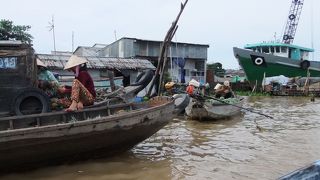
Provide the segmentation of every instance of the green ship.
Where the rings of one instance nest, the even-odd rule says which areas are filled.
[[[309,61],[309,53],[314,51],[313,49],[307,48],[302,47],[290,44],[282,43],[261,43],[255,44],[246,45],[244,49],[233,47],[234,54],[245,73],[249,82],[252,87],[261,87],[262,82],[265,77],[270,77],[274,76],[283,75],[287,77],[295,77],[299,76],[304,77],[308,76],[308,74],[312,77],[320,77],[320,62],[316,61]]]
[[[299,76],[304,77],[310,76],[311,77],[320,77],[320,62],[314,61],[310,61],[309,57],[309,53],[314,51],[313,49],[297,46],[292,44],[294,39],[299,20],[304,2],[304,0],[292,0],[283,36],[282,41],[280,42],[260,43],[247,45],[242,49],[234,47],[233,49],[235,57],[236,57],[240,65],[246,74],[247,78],[250,83],[251,87],[255,87],[257,88],[261,87],[264,77],[270,77],[282,75],[289,77],[295,77]]]

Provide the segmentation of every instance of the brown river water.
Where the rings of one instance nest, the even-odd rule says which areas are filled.
[[[50,167],[44,167],[40,169],[23,173],[10,174],[0,177],[0,179],[9,180],[23,179],[28,180],[34,179],[53,180],[69,179],[84,180],[94,179],[99,180],[112,179],[135,180],[196,179],[216,179],[220,180],[237,179],[249,180],[262,179],[275,179],[296,169],[320,159],[320,111],[320,98],[311,103],[310,98],[292,97],[245,97],[244,108],[252,108],[260,112],[275,117],[270,119],[254,113],[246,112],[239,116],[230,119],[207,122],[201,122],[190,120],[186,120],[183,116],[176,118],[152,137],[139,144],[131,150],[119,155],[110,158],[78,162],[73,164]]]

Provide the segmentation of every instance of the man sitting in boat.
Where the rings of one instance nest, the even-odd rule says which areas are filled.
[[[228,81],[224,81],[224,84],[223,85],[219,84],[216,85],[214,89],[215,89],[215,97],[217,98],[224,97],[225,99],[229,98],[234,97],[233,93],[230,86],[230,82]]]
[[[191,96],[195,94],[198,94],[198,89],[196,88],[199,88],[200,84],[199,82],[193,79],[189,82],[189,83],[186,89],[187,94],[189,94]]]
[[[85,106],[93,105],[96,95],[94,84],[92,79],[90,75],[87,71],[86,64],[88,62],[86,59],[79,57],[75,55],[72,55],[68,61],[64,69],[67,70],[72,70],[75,75],[75,79],[73,80],[71,94],[71,105],[66,110],[66,111],[70,111],[81,110]]]

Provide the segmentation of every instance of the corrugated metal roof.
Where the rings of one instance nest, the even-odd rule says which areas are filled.
[[[123,39],[130,39],[140,41],[150,42],[163,43],[163,41],[155,40],[141,39],[137,38],[123,37],[122,38],[117,41],[119,41]],[[187,45],[202,46],[209,47],[209,44],[199,44],[195,43],[181,42],[176,42],[172,41],[171,44],[178,44]]]
[[[132,69],[134,70],[139,69],[155,69],[155,66],[149,61],[145,59],[127,58],[121,58],[99,57],[92,57],[86,56],[88,57],[84,57],[90,62],[86,66],[90,69]],[[69,60],[70,56],[66,55],[62,55],[42,54],[37,54],[37,56],[41,61],[47,65],[49,69],[63,69],[67,61]]]
[[[102,48],[96,47],[95,47],[79,46],[74,52],[74,54],[77,54],[75,55],[79,54],[81,56],[98,56],[100,51],[102,50]]]

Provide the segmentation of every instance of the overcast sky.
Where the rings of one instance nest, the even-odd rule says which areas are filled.
[[[30,33],[34,36],[33,44],[37,53],[50,53],[53,48],[53,37],[47,26],[53,14],[55,19],[56,49],[62,51],[72,51],[72,31],[74,31],[74,46],[91,46],[96,43],[110,44],[115,40],[115,30],[117,38],[128,37],[152,40],[163,40],[168,29],[179,11],[181,0],[66,0],[56,0],[52,1],[40,0],[12,0],[1,2],[0,18],[12,20],[17,25],[32,25]],[[175,41],[210,45],[208,52],[208,62],[221,62],[224,68],[238,69],[239,65],[233,55],[232,47],[242,47],[246,44],[274,40],[275,32],[278,39],[282,36],[292,0],[189,0],[179,22],[179,28],[173,40]],[[315,50],[314,56],[317,61],[320,57],[320,0],[305,0],[304,6],[295,38],[294,43],[301,46],[312,47],[312,43]]]

